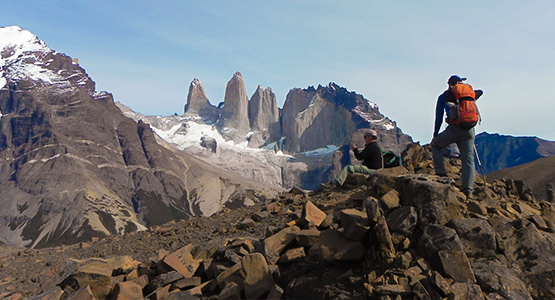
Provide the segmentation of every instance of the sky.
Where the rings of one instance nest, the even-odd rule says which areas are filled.
[[[97,91],[106,91],[114,94],[114,99],[142,114],[166,116],[183,113],[190,83],[197,77],[201,82],[211,103],[217,106],[224,98],[226,84],[237,71],[242,73],[249,97],[259,85],[273,89],[281,108],[290,89],[335,83],[361,95],[378,105],[381,113],[393,120],[406,133],[422,144],[428,144],[432,138],[436,97],[446,89],[448,76],[455,74],[468,78],[468,83],[484,92],[478,103],[483,120],[475,131],[517,136],[533,136],[555,141],[554,121],[555,105],[554,93],[548,89],[555,84],[555,6],[551,0],[515,1],[511,0],[469,1],[462,2],[421,0],[370,1],[288,0],[272,1],[250,0],[241,1],[223,0],[206,1],[78,0],[3,0],[0,27],[16,25],[35,34],[52,49],[78,59],[81,65],[95,82]]]

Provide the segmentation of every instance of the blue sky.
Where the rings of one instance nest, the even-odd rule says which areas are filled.
[[[454,73],[468,78],[469,83],[485,92],[478,104],[484,120],[476,130],[518,136],[534,136],[555,141],[554,121],[555,103],[553,94],[555,63],[555,7],[551,0],[527,1],[421,1],[407,0],[385,1],[330,1],[326,0],[284,1],[129,1],[109,0],[84,1],[4,0],[0,26],[16,25],[35,34],[53,49],[79,59],[82,66],[97,84],[97,89],[113,93],[116,100],[145,115],[167,115],[183,113],[189,85],[194,78],[200,79],[212,104],[217,105],[223,99],[227,82],[237,70],[243,74],[248,94],[252,95],[258,85],[272,88],[281,108],[289,90],[333,82],[359,94],[378,105],[382,113],[395,121],[402,130],[424,145],[430,142],[433,130],[435,100],[446,87],[447,78]]]

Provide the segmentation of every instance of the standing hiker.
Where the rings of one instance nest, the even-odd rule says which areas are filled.
[[[483,93],[481,90],[473,90],[469,84],[462,83],[467,79],[454,75],[448,79],[448,89],[439,96],[437,102],[433,138],[431,142],[433,163],[436,175],[441,176],[447,176],[445,168],[443,149],[452,143],[456,143],[460,151],[460,156],[462,165],[461,176],[463,193],[468,197],[472,197],[474,181],[474,156],[473,151],[475,136],[474,126],[479,122],[480,118],[475,102]],[[439,133],[444,117],[444,111],[447,116],[445,120],[448,124],[447,128],[443,132]]]
[[[372,175],[379,169],[383,167],[383,162],[381,149],[377,143],[377,133],[373,130],[368,130],[364,133],[365,147],[361,152],[356,145],[352,144],[351,148],[357,160],[363,160],[362,165],[348,165],[343,168],[336,178],[338,184],[342,186],[346,179],[348,174],[359,173],[368,175]]]

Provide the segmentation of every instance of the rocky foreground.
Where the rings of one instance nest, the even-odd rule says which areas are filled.
[[[361,175],[349,176],[346,189],[328,185],[309,193],[295,188],[277,198],[245,208],[224,211],[209,218],[194,218],[151,228],[147,230],[64,247],[19,250],[5,248],[0,263],[0,298],[9,299],[455,299],[555,299],[555,204],[535,199],[525,182],[504,180],[485,185],[479,178],[474,199],[467,199],[459,189],[459,160],[450,160],[450,173],[448,178],[433,176],[429,149],[413,143],[403,152],[404,167],[380,170],[373,178]]]

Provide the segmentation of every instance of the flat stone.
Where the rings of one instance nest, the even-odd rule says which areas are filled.
[[[290,243],[295,240],[296,233],[300,231],[300,228],[296,226],[292,226],[283,229],[277,233],[269,237],[264,240],[264,249],[266,258],[270,264],[275,264],[279,259],[281,255],[281,251]]]
[[[321,226],[319,225],[323,222],[327,215],[310,201],[307,201],[303,208],[303,214],[304,218],[309,224],[312,223],[316,226]]]
[[[476,283],[476,279],[471,266],[465,253],[461,250],[442,250],[438,252],[439,258],[443,268],[444,273],[458,282],[467,282]]]

